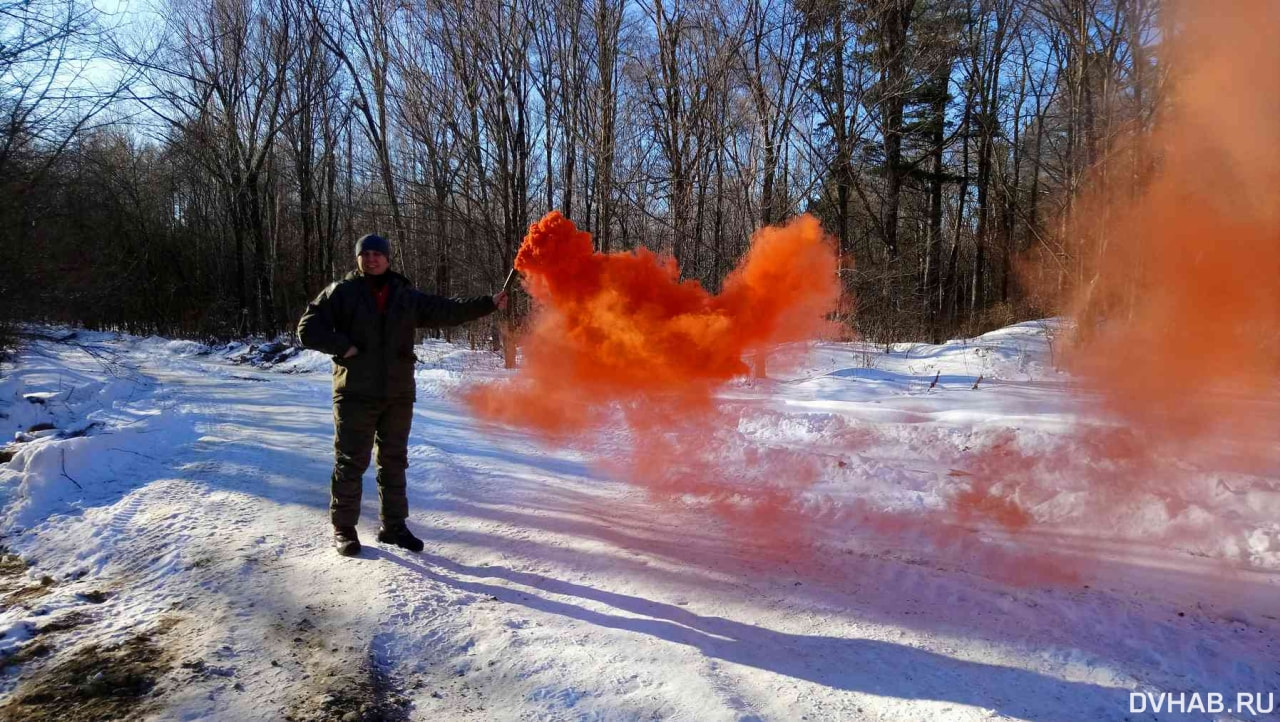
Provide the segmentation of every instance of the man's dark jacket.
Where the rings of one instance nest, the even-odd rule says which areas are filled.
[[[387,271],[389,291],[385,314],[380,314],[369,282],[357,270],[328,286],[309,304],[298,325],[298,335],[302,346],[329,354],[333,361],[333,398],[414,399],[414,328],[457,325],[487,315],[496,309],[491,296],[484,296],[467,299],[452,299],[425,294],[414,288],[409,280],[397,273]],[[342,358],[353,345],[359,352],[351,358]]]

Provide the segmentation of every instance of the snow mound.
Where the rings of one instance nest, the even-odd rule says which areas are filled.
[[[0,384],[0,397],[7,415],[0,422],[0,431],[15,441],[6,448],[12,458],[0,468],[0,528],[26,528],[52,516],[115,500],[123,491],[139,481],[137,473],[142,467],[164,466],[162,455],[192,440],[192,427],[175,408],[157,405],[157,389],[152,381],[139,375],[101,380],[85,379],[71,386],[72,374],[58,375],[55,389],[49,389],[51,379],[37,369],[20,371]]]

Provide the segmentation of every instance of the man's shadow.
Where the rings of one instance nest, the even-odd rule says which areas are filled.
[[[411,556],[371,548],[365,554],[397,563],[423,577],[461,591],[603,627],[645,635],[698,649],[705,656],[832,688],[910,700],[932,700],[968,705],[1039,722],[1072,722],[1083,719],[1152,719],[1149,715],[1130,714],[1128,690],[1063,680],[1022,669],[968,661],[885,641],[785,633],[724,618],[698,615],[682,607],[495,566],[472,567],[427,553]],[[538,595],[534,590],[604,604],[636,617],[604,613]],[[480,581],[487,578],[525,587],[524,591]]]

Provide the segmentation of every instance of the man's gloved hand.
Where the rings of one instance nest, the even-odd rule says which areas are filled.
[[[493,296],[493,301],[497,309],[501,311],[506,309],[508,302],[508,295],[507,291],[500,291],[499,293]]]

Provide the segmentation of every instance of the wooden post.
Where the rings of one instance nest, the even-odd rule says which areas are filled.
[[[517,349],[513,324],[510,320],[504,319],[499,325],[504,361],[504,367],[508,369],[512,369],[516,367]]]
[[[753,373],[753,377],[757,379],[763,379],[767,378],[767,353],[763,350],[759,350],[754,356]]]

